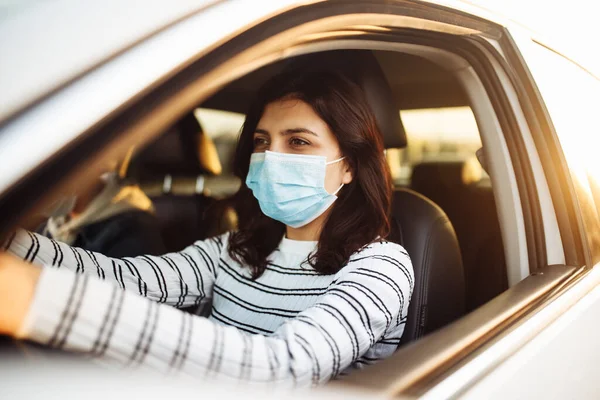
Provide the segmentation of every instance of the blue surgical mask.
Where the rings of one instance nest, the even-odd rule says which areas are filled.
[[[255,153],[251,155],[249,171],[246,180],[246,184],[252,191],[259,203],[261,209],[264,214],[293,228],[301,227],[311,222],[325,212],[337,198],[336,194],[342,188],[343,184],[332,194],[328,193],[324,186],[326,170],[326,166],[340,161],[345,157],[326,163],[326,157],[320,156],[290,154],[267,151],[263,153]]]

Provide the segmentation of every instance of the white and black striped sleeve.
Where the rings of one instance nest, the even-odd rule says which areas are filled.
[[[401,335],[413,286],[413,275],[410,261],[400,247],[385,246],[385,251],[371,254],[367,251],[344,268],[317,303],[285,322],[271,335],[249,334],[235,328],[223,326],[202,317],[194,316],[125,292],[87,276],[57,269],[45,269],[41,276],[32,305],[23,328],[23,335],[30,339],[57,347],[87,353],[125,365],[146,365],[167,372],[181,372],[191,376],[290,386],[309,386],[323,383],[340,373],[363,355],[390,331]]]
[[[101,254],[70,246],[37,234],[20,229],[7,240],[4,249],[29,262],[59,269],[66,269],[82,274],[108,281],[120,288],[148,298],[157,302],[179,307],[185,307],[197,305],[211,298],[216,268],[222,251],[226,245],[228,234],[197,242],[177,253],[172,253],[161,256],[143,256],[119,259],[107,257]]]

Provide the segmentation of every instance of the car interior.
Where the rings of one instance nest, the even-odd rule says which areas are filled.
[[[253,94],[264,81],[285,68],[330,68],[343,71],[363,88],[384,139],[388,162],[395,182],[392,211],[393,232],[390,239],[403,245],[412,258],[416,280],[402,345],[450,323],[485,303],[508,288],[505,254],[491,180],[474,154],[482,145],[468,98],[454,75],[425,58],[400,52],[360,50],[335,50],[300,56],[269,64],[230,83],[199,105],[154,141],[139,149],[129,164],[125,179],[139,185],[152,201],[167,250],[176,252],[191,243],[235,228],[236,215],[228,200],[241,184],[231,168],[237,137]]]

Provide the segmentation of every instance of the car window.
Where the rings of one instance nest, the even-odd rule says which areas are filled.
[[[209,137],[214,140],[224,137],[226,137],[236,141],[245,118],[244,114],[207,108],[197,108],[194,113]]]
[[[597,116],[600,103],[600,80],[566,58],[544,47],[534,43],[528,56],[528,63],[552,119],[574,183],[586,226],[587,234],[594,252],[594,261],[600,261],[600,198],[600,163],[598,163],[599,130],[597,122]],[[569,79],[556,79],[563,76]]]
[[[244,114],[226,111],[204,108],[196,108],[195,115],[207,135],[214,143],[222,165],[224,175],[231,175],[234,155],[238,137],[245,118]]]
[[[407,133],[408,145],[406,149],[388,149],[386,155],[394,181],[397,186],[406,186],[410,184],[412,172],[416,165],[426,162],[448,162],[463,161],[480,170],[477,180],[486,180],[487,175],[476,164],[475,153],[482,145],[475,118],[470,107],[466,106],[456,107],[432,108],[400,111],[400,117]]]

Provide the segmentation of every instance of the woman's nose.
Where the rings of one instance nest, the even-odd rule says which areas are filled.
[[[279,140],[273,140],[268,147],[267,151],[268,150],[274,152],[284,153],[285,151],[285,147],[283,142]]]

